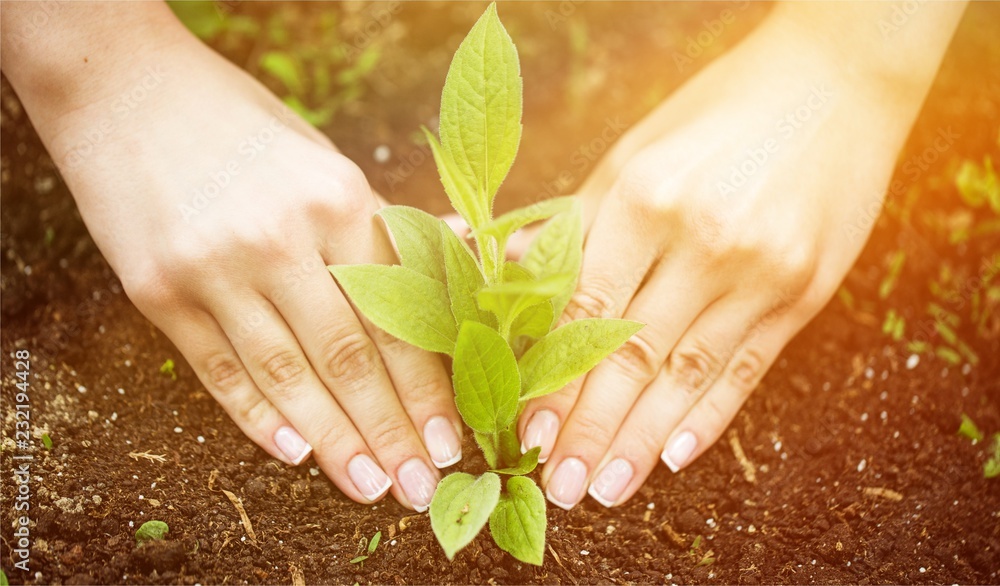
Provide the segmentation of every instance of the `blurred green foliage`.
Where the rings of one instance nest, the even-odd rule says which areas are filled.
[[[343,106],[363,96],[367,79],[377,66],[381,54],[378,34],[353,37],[353,42],[348,40],[349,31],[342,30],[338,9],[330,8],[313,17],[313,9],[284,3],[266,4],[252,16],[238,13],[239,2],[214,2],[210,0],[174,1],[167,2],[178,17],[193,34],[230,57],[245,56],[245,68],[258,77],[282,98],[285,104],[314,126],[323,126],[329,123]],[[376,28],[380,30],[384,23],[380,21]]]

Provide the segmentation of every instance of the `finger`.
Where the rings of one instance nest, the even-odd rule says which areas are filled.
[[[651,250],[649,240],[641,233],[645,230],[632,229],[634,223],[616,197],[609,201],[608,212],[599,214],[585,242],[580,280],[576,290],[560,319],[560,323],[586,318],[617,318],[623,316],[631,299],[640,286],[659,254],[659,250]],[[582,382],[582,377],[558,392],[529,402],[519,422],[519,435],[522,439],[522,451],[541,446],[540,461],[546,461],[552,451],[561,422],[565,421],[579,394]]]
[[[332,395],[359,432],[383,469],[395,480],[393,495],[401,502],[423,512],[428,506],[439,477],[397,395],[376,347],[317,253],[314,270],[307,275],[302,289],[282,296],[280,305],[275,304],[312,366],[319,380]],[[274,298],[281,293],[280,283],[268,293]]]
[[[579,396],[560,431],[555,445],[542,473],[542,483],[549,488],[555,503],[565,508],[574,506],[582,497],[586,487],[579,475],[568,474],[567,469],[586,470],[589,476],[606,452],[635,401],[657,374],[680,337],[705,309],[718,298],[722,285],[714,278],[702,272],[689,260],[673,257],[644,284],[630,304],[624,317],[646,325],[606,360],[602,362],[587,375]],[[575,461],[564,465],[566,457]]]
[[[348,497],[359,502],[373,502],[380,499],[391,487],[392,480],[376,462],[360,434],[317,376],[292,333],[277,310],[264,297],[232,300],[218,307],[210,307],[256,385],[270,401],[292,424],[313,447],[316,460],[331,479]]]
[[[749,334],[762,317],[770,312],[768,300],[731,294],[712,305],[688,328],[671,352],[664,367],[635,403],[594,475],[588,493],[607,507],[624,501],[640,486],[656,464],[672,431],[683,418],[727,372],[726,367],[732,362],[741,366],[736,371],[749,381],[754,376],[746,373],[747,365],[752,365],[754,374],[763,366],[764,355],[758,341],[746,343]],[[670,456],[689,458],[683,451],[694,447],[689,436],[681,435]],[[669,465],[674,468],[674,461],[665,458]]]
[[[274,457],[293,465],[298,465],[310,455],[312,448],[258,389],[250,377],[229,341],[213,318],[202,311],[184,319],[157,320],[162,322],[161,328],[168,337],[175,342],[203,385],[243,432],[248,437]]]

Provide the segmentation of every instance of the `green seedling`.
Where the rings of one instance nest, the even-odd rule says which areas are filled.
[[[968,415],[963,413],[961,416],[962,420],[959,428],[956,434],[969,439],[975,442],[981,441],[984,437],[982,432],[975,423]]]
[[[175,371],[175,362],[171,359],[167,359],[161,366],[159,370],[160,373],[171,377],[172,380],[177,380],[177,375]]]
[[[521,454],[515,423],[527,400],[557,391],[590,370],[629,339],[643,324],[624,320],[582,318],[553,329],[575,289],[582,258],[582,224],[579,206],[572,197],[551,199],[493,218],[493,199],[514,161],[521,135],[522,84],[517,50],[498,17],[495,5],[490,5],[458,48],[446,77],[440,112],[440,140],[424,128],[445,191],[453,207],[471,227],[476,253],[439,219],[410,207],[390,206],[377,212],[394,237],[402,265],[358,265],[329,267],[339,284],[363,314],[381,329],[417,347],[451,356],[456,405],[466,425],[470,427],[490,469],[478,475],[454,473],[440,481],[430,507],[431,526],[449,559],[471,542],[487,523],[496,545],[523,562],[541,565],[545,546],[546,506],[542,491],[527,475],[537,467],[538,450]],[[548,220],[520,262],[506,261],[506,241],[519,227]]]
[[[1,568],[0,570],[0,586],[9,586],[9,581],[5,573]]]
[[[151,520],[142,524],[135,534],[136,541],[140,545],[146,542],[164,540],[169,531],[169,527],[165,522],[157,520]]]
[[[47,432],[41,435],[41,440],[46,450],[51,450],[53,447],[53,441]]]
[[[368,543],[367,548],[367,554],[357,556],[348,562],[351,564],[359,564],[367,560],[376,550],[380,542],[382,535],[382,531],[377,531]]]
[[[988,479],[1000,476],[1000,433],[995,433],[993,436],[993,452],[991,456],[984,464],[984,477]]]

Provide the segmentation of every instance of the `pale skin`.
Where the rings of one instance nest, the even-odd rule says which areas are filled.
[[[395,263],[392,245],[372,215],[381,203],[357,167],[251,78],[198,43],[159,2],[57,5],[40,27],[37,4],[4,2],[2,66],[77,200],[86,224],[136,306],[176,344],[207,389],[251,439],[279,460],[296,465],[311,454],[346,496],[367,503],[390,493],[407,507],[424,510],[442,468],[460,457],[460,424],[447,374],[437,357],[390,339],[355,312],[325,269],[326,264]],[[673,470],[683,469],[715,442],[785,345],[829,300],[862,248],[868,229],[844,230],[882,197],[901,148],[965,6],[959,3],[926,3],[888,38],[877,24],[893,10],[888,3],[781,4],[749,38],[703,70],[624,136],[581,188],[587,234],[580,285],[563,318],[626,317],[647,326],[607,361],[563,391],[530,403],[518,424],[525,449],[541,445],[547,498],[569,509],[589,494],[608,507],[630,499],[661,458]]]

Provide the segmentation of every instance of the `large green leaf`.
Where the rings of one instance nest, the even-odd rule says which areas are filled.
[[[500,477],[488,472],[477,478],[467,473],[453,473],[441,480],[436,489],[429,510],[429,514],[432,528],[448,559],[452,560],[456,553],[472,541],[489,519],[500,498],[501,486]]]
[[[455,349],[453,364],[453,380],[458,410],[466,424],[475,431],[484,434],[495,435],[509,426],[516,416],[520,391],[520,384],[517,362],[505,340],[494,329],[476,322],[465,321],[460,328]]]
[[[554,322],[558,320],[573,294],[582,264],[582,245],[583,239],[581,213],[579,203],[575,202],[572,210],[558,214],[550,219],[531,243],[522,260],[522,264],[535,275],[540,278],[558,274],[571,274],[575,277],[565,290],[553,297]]]
[[[571,196],[564,196],[544,200],[528,206],[516,209],[497,218],[477,230],[475,234],[492,236],[504,243],[510,235],[521,228],[531,223],[549,218],[559,213],[571,210],[576,199]]]
[[[523,562],[535,565],[542,565],[545,543],[546,517],[546,508],[544,496],[536,484],[530,479],[523,476],[513,476],[507,480],[506,491],[501,497],[489,519],[491,535],[498,546]]]
[[[470,227],[475,228],[486,223],[489,218],[488,208],[484,201],[477,197],[476,189],[457,167],[451,153],[445,151],[435,137],[426,128],[422,128],[431,148],[442,184],[453,208],[463,217]]]
[[[328,267],[346,293],[363,315],[378,327],[394,336],[415,346],[431,351],[452,354],[457,336],[457,328],[449,307],[448,293],[445,284],[405,267],[396,265],[341,265]]]
[[[522,356],[519,362],[523,389],[522,400],[539,397],[558,390],[590,370],[642,328],[643,324],[628,320],[606,319],[582,319],[571,322],[556,329],[541,339]]]
[[[442,95],[440,118],[441,147],[452,158],[456,167],[475,188],[477,195],[485,210],[491,209],[493,198],[513,163],[521,137],[522,84],[516,48],[498,17],[495,4],[491,4],[465,38],[455,53],[447,75]]]
[[[456,323],[460,325],[465,321],[475,321],[495,328],[496,320],[489,312],[479,309],[475,298],[485,283],[485,279],[470,249],[443,221],[440,228],[447,278],[447,284],[451,307]]]
[[[381,209],[377,213],[387,225],[394,238],[402,266],[409,268],[443,283],[447,281],[444,263],[444,253],[442,245],[441,226],[448,227],[443,221],[421,210],[406,206],[389,206]]]

